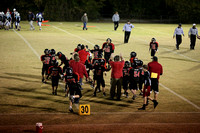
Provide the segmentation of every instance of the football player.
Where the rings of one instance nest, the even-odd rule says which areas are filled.
[[[151,49],[151,55],[152,57],[155,56],[155,55],[158,50],[158,45],[159,47],[158,41],[157,43],[155,38],[152,38],[150,43],[149,52]]]
[[[42,82],[45,83],[46,83],[47,76],[48,74],[48,70],[50,66],[51,55],[50,57],[49,52],[49,50],[47,49],[44,50],[44,55],[41,56],[41,60],[43,64],[42,71]]]
[[[133,94],[133,95],[132,99],[135,100],[136,96],[136,90],[138,90],[138,86],[140,75],[140,70],[138,66],[137,61],[135,65],[137,67],[133,68],[135,67],[131,67],[129,70],[129,79],[130,83],[129,88]]]
[[[60,77],[60,76],[63,77],[63,72],[61,67],[57,65],[59,64],[58,63],[55,59],[53,62],[53,66],[49,67],[48,72],[47,80],[49,76],[51,76],[52,84],[52,94],[55,95],[53,94],[57,95],[57,90]]]
[[[94,76],[97,81],[97,87],[96,85],[95,90],[93,96],[96,96],[96,92],[98,88],[100,91],[100,85],[102,85],[103,96],[106,96],[105,89],[105,81],[103,75],[104,75],[104,71],[108,71],[112,68],[107,68],[105,65],[105,60],[103,59],[100,59],[96,60],[93,67],[94,71]]]
[[[17,30],[20,31],[21,28],[20,23],[21,20],[20,13],[17,13],[16,16],[16,20],[15,25]]]
[[[42,13],[38,13],[37,15],[36,13],[36,18],[38,22],[38,26],[40,27],[39,30],[42,30],[41,25],[42,27],[42,22],[44,19],[42,15]]]
[[[148,66],[146,65],[143,66],[144,76],[144,84],[143,95],[144,99],[143,106],[142,108],[138,108],[138,110],[145,110],[147,105],[148,105],[148,99],[152,99],[148,96],[150,96],[151,82],[150,76],[150,72],[148,70]]]
[[[80,88],[81,88],[79,82],[78,84],[79,80],[79,74],[75,72],[73,72],[73,69],[69,67],[66,70],[66,74],[64,76],[66,84],[67,87],[68,85],[67,94],[69,91],[70,96],[69,97],[70,102],[69,103],[69,111],[72,112],[73,112],[72,106],[74,102],[75,103],[78,104],[80,99],[82,96]]]
[[[130,61],[131,67],[135,68],[136,67],[135,63],[136,65],[135,61],[137,60],[136,55],[137,57],[137,53],[133,51],[133,52],[130,53]]]
[[[143,67],[143,61],[142,60],[138,60],[138,68],[140,69],[140,73],[139,84],[140,95],[143,95],[143,90],[142,90],[144,82],[144,71],[142,65]]]
[[[100,54],[102,54],[103,50],[101,49],[100,49],[99,45],[95,45],[93,50],[90,50],[91,53],[93,53],[93,57],[96,58],[98,58],[99,53]]]
[[[123,69],[123,81],[122,85],[123,83],[124,94],[128,99],[128,91],[129,77],[129,73],[130,65],[129,61],[125,61],[125,63]]]
[[[103,42],[102,48],[104,52],[104,58],[106,61],[106,63],[108,63],[112,53],[114,53],[115,46],[114,45],[112,42],[112,41],[109,37],[104,44]]]

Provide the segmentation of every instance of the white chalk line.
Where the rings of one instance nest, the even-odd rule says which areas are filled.
[[[179,53],[171,50],[167,48],[160,46],[162,48],[167,51],[175,54],[181,56],[190,60],[196,62],[200,63],[200,61],[189,57]],[[99,27],[96,27],[99,29],[105,31],[111,32],[115,34],[120,34],[120,35],[122,34],[114,31],[112,31],[103,29]],[[147,44],[149,44],[149,42],[143,39],[135,38],[134,39],[145,42]],[[144,29],[144,28],[143,27],[143,29]],[[167,33],[166,32],[166,34],[167,34]]]
[[[24,37],[13,29],[14,32],[22,39],[33,52],[40,61],[40,55],[38,53],[31,45]],[[62,89],[65,90],[65,88],[61,86]],[[61,85],[60,82],[59,85]]]
[[[167,87],[160,83],[160,84],[163,88],[167,90],[173,94],[177,96],[191,105],[199,110],[200,110],[200,107],[190,101],[182,96],[181,96],[173,91]],[[58,28],[54,26],[54,28],[58,29],[66,33],[76,37],[77,36],[78,38],[82,38],[78,36],[68,32],[60,28]],[[138,39],[138,40],[148,42],[146,40]],[[191,58],[189,57],[187,58],[191,60]],[[114,32],[114,33],[119,34],[119,33]],[[185,55],[179,54],[180,55],[184,56]],[[89,42],[88,40],[84,39],[85,40]],[[91,41],[90,44],[92,44]],[[171,51],[170,49],[169,51]],[[185,57],[187,57],[186,55]],[[192,61],[194,61],[193,59]]]
[[[160,85],[161,86],[173,94],[185,101],[193,106],[199,110],[200,110],[200,107],[195,104],[184,97],[178,94],[167,87],[165,86],[161,83],[159,83]]]
[[[92,46],[96,45],[87,40],[77,35],[71,33],[67,31],[52,25],[53,28],[57,29],[66,33],[70,35],[80,39],[88,43],[94,45]]]
[[[33,52],[37,57],[40,61],[40,57],[36,50],[32,47],[30,43],[20,34],[13,29],[14,32],[22,39]]]

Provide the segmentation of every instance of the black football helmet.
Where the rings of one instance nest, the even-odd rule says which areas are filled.
[[[124,67],[129,67],[130,65],[129,61],[125,61]]]
[[[136,65],[141,66],[143,65],[143,61],[142,60],[138,60],[138,64]]]
[[[109,39],[111,44],[112,41],[111,38],[107,38],[106,41],[106,43]]]
[[[82,43],[81,48],[82,49],[86,48],[85,47]]]
[[[45,49],[44,52],[44,54],[49,54],[49,50],[47,49]]]
[[[151,39],[152,42],[156,42],[156,39],[154,38]]]
[[[73,74],[73,69],[71,67],[67,67],[66,72],[67,76],[72,76]]]
[[[100,49],[99,48],[99,45],[95,45],[94,48],[96,50]]]
[[[58,51],[60,52],[57,52],[57,56],[62,55],[62,52]]]
[[[57,52],[53,49],[51,49],[50,52],[51,55],[55,55],[56,53]]]
[[[77,49],[81,49],[82,44],[78,44],[77,47]]]
[[[133,51],[133,52],[130,53],[131,58],[134,57],[138,56],[137,55],[137,53]]]

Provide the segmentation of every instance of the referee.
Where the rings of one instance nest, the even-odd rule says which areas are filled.
[[[182,42],[182,34],[184,37],[184,33],[182,27],[181,28],[182,24],[180,22],[178,26],[175,30],[174,32],[173,39],[176,35],[176,49],[179,50],[179,46]]]
[[[188,33],[188,35],[190,39],[190,50],[194,50],[195,45],[196,41],[196,37],[198,37],[198,31],[196,27],[196,25],[194,22],[192,29],[191,27]]]
[[[124,43],[128,43],[129,38],[131,33],[132,28],[134,28],[134,25],[130,24],[130,21],[129,21],[124,25],[123,30],[124,31],[125,31],[124,39]]]

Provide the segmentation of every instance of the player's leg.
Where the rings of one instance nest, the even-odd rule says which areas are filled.
[[[158,88],[158,79],[156,78],[152,78],[154,79],[151,79],[152,86],[151,87],[154,92],[154,99],[152,100],[154,104],[154,107],[155,109],[158,104],[157,99],[159,91]]]
[[[117,82],[117,80],[113,78],[111,78],[111,83],[110,94],[110,98],[111,100],[114,99],[116,86]]]
[[[102,78],[101,82],[103,94],[103,96],[106,96],[105,84],[105,80],[103,79]]]
[[[121,96],[121,92],[122,82],[122,78],[120,78],[119,80],[118,78],[117,85],[117,100],[120,100]]]
[[[93,96],[96,96],[97,89],[101,88],[100,87],[100,82],[98,78],[97,79],[97,86],[96,86],[94,91]]]
[[[136,96],[137,84],[135,80],[134,82],[130,83],[130,87],[129,87],[133,95],[132,99],[135,100]]]
[[[44,84],[45,80],[45,74],[44,76],[45,72],[45,68],[43,64],[42,71],[42,81]]]

